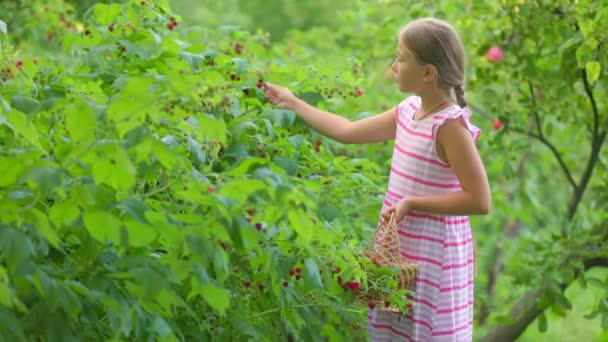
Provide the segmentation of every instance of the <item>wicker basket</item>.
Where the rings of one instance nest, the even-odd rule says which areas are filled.
[[[400,269],[399,273],[394,276],[397,281],[400,289],[410,289],[416,278],[418,270],[418,265],[405,261],[401,255],[400,241],[399,239],[397,222],[394,213],[393,213],[388,221],[381,222],[376,230],[367,243],[362,254],[373,262],[378,266],[385,266]],[[400,311],[393,305],[385,306],[385,298],[381,298],[377,295],[369,294],[365,294],[358,297],[356,302],[362,305],[366,305],[373,301],[376,309],[390,311]]]

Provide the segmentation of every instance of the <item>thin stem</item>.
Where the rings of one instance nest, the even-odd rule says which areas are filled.
[[[291,308],[298,308],[319,307],[337,307],[336,305],[324,304],[299,304],[291,306]],[[258,313],[251,316],[247,319],[251,319],[263,316],[269,314],[277,312],[281,310],[281,308],[274,308],[269,310]],[[363,311],[350,309],[346,308],[342,308],[342,310],[350,312],[359,314],[363,313]]]
[[[538,109],[535,96],[534,93],[534,89],[532,84],[531,81],[528,81],[529,88],[530,92],[531,101],[532,101],[533,108],[532,112],[535,119],[535,121],[539,137],[544,138],[544,136],[542,132],[542,129],[539,115],[538,114]]]
[[[566,176],[572,188],[576,191],[577,185],[570,171],[564,161],[561,155],[553,144],[544,137],[533,133],[529,131],[527,131],[514,127],[510,127],[509,129],[515,132],[521,133],[540,141],[549,148],[557,160],[559,164]]]

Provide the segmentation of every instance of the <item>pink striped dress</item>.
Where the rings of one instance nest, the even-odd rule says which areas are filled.
[[[372,341],[473,341],[474,251],[471,227],[467,216],[442,215],[420,212],[410,212],[399,224],[399,231],[402,257],[419,265],[420,271],[414,288],[415,296],[412,310],[405,316],[384,311],[369,310],[367,331]],[[474,139],[479,138],[480,130],[469,122],[470,110],[454,105],[420,120],[413,120],[414,113],[421,104],[421,98],[411,95],[397,106],[397,129],[388,188],[382,208],[393,205],[406,196],[423,196],[447,194],[461,189],[458,179],[450,166],[442,161],[437,154],[435,138],[439,127],[448,119],[462,119]]]

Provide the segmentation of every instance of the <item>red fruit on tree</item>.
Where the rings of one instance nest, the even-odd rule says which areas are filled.
[[[248,288],[251,286],[251,281],[245,281],[244,286]]]
[[[360,97],[361,96],[363,95],[363,91],[361,89],[357,89],[355,92],[356,96]]]
[[[208,192],[211,192],[209,193],[215,192],[215,186],[211,185],[208,187]]]
[[[114,30],[114,26],[113,25],[109,25],[108,27],[108,31],[113,32]]]
[[[173,23],[167,23],[167,27],[169,30],[173,30],[174,26]]]
[[[259,231],[261,231],[263,227],[263,224],[261,222],[257,222],[255,225],[256,229]]]
[[[497,131],[501,129],[504,126],[502,122],[498,119],[494,119],[493,122],[493,127],[495,131]]]
[[[296,276],[296,280],[300,280],[302,277],[302,275],[301,274],[297,274]]]
[[[259,284],[258,286],[261,291],[263,291],[265,287],[263,284]]]
[[[288,281],[284,281],[283,284],[284,287],[288,287],[289,286],[289,282]]]
[[[293,269],[289,271],[289,275],[292,276],[296,273],[295,272]]]
[[[234,49],[237,54],[241,54],[244,48],[244,47],[241,43],[237,42],[236,44],[235,42]]]
[[[259,79],[261,80],[258,80],[256,85],[258,88],[262,88],[264,85],[264,84],[263,80]]]
[[[256,212],[256,210],[254,209],[248,209],[247,212],[249,215],[254,216],[255,216]]]
[[[495,62],[499,62],[503,60],[504,59],[504,55],[503,50],[498,47],[494,46],[490,48],[489,48],[486,54],[487,58],[491,61]]]
[[[301,273],[302,269],[298,267],[298,268],[295,269],[296,273]]]

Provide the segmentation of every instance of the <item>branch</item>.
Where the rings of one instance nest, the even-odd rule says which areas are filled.
[[[534,94],[534,89],[532,84],[531,81],[526,82],[528,83],[529,87],[531,100],[533,105],[533,110],[532,112],[535,119],[535,120],[539,138],[544,138],[540,121],[540,116],[539,118],[538,111],[536,101]]]
[[[538,300],[546,290],[542,288],[537,290],[528,292],[523,297],[514,307],[509,315],[517,320],[513,323],[509,324],[499,325],[482,338],[481,342],[490,342],[515,341],[527,328],[541,312],[548,308],[549,304],[539,308],[538,304]],[[608,258],[596,258],[592,259],[584,260],[584,271],[596,266],[608,266]],[[571,284],[563,282],[559,284],[561,290],[564,291]]]
[[[594,119],[594,126],[592,136],[592,150],[583,175],[569,204],[568,211],[568,219],[572,219],[580,202],[593,173],[595,166],[599,159],[599,156],[602,146],[607,134],[606,130],[599,132],[599,113],[592,89],[588,82],[586,72],[583,68],[581,74],[586,94],[591,103]]]
[[[566,165],[563,159],[557,150],[555,146],[542,135],[535,134],[535,133],[514,127],[508,126],[508,129],[515,132],[521,133],[530,137],[538,140],[548,147],[551,151],[557,160],[574,192],[577,187],[576,183],[570,171]],[[472,109],[479,113],[483,116],[487,118],[492,118],[492,116],[487,113],[477,106],[469,105]],[[538,115],[534,112],[535,117]]]
[[[498,325],[480,340],[483,342],[506,342],[514,341],[521,335],[540,313],[549,307],[549,304],[539,307],[538,300],[545,293],[545,287],[528,292],[518,301],[510,312],[510,316],[515,320],[513,323]],[[583,268],[581,272],[585,272],[591,268],[597,266],[608,266],[608,257],[591,257],[582,260]],[[599,235],[599,241],[604,241],[608,232],[608,219],[598,225],[598,229],[604,233]],[[564,281],[558,284],[562,292],[572,283]],[[576,274],[574,280],[579,276]]]
[[[586,93],[591,103],[593,112],[594,122],[592,137],[592,142],[593,140],[594,144],[598,136],[599,122],[599,114],[596,102],[590,84],[588,83],[586,69],[582,68],[581,70],[584,87]]]
[[[570,171],[564,161],[561,155],[557,150],[555,146],[543,136],[538,135],[533,133],[529,131],[525,131],[521,129],[514,127],[509,127],[509,129],[515,132],[521,133],[538,140],[548,147],[551,151],[557,160],[559,164],[566,176],[568,181],[572,187],[575,192],[577,188],[576,183]]]

